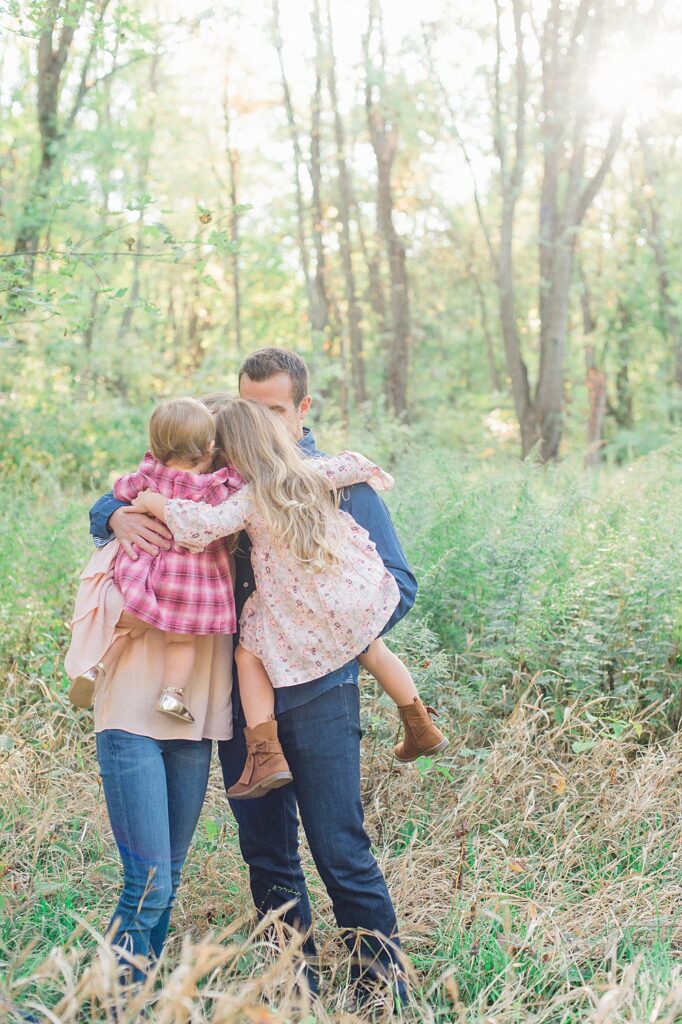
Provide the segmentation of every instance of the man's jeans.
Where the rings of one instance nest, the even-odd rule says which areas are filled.
[[[116,922],[112,941],[123,950],[121,961],[128,966],[126,953],[144,957],[160,955],[164,944],[181,872],[205,797],[211,757],[211,740],[158,740],[117,730],[106,730],[97,734],[97,753],[109,817],[123,865],[124,879],[123,890],[109,928]],[[143,980],[145,971],[132,967],[133,980]]]
[[[368,976],[395,976],[399,946],[396,918],[386,884],[370,848],[360,796],[360,754],[359,691],[356,685],[344,684],[327,691],[310,702],[278,716],[279,737],[295,781],[258,799],[230,802],[238,825],[241,851],[250,871],[251,892],[261,915],[293,899],[297,903],[285,916],[286,922],[307,934],[311,930],[311,910],[298,852],[297,806],[317,869],[332,900],[335,917],[356,963],[360,961]],[[235,739],[218,743],[226,788],[238,779],[246,756],[242,729],[235,729]],[[316,953],[311,933],[303,949],[310,958]],[[355,978],[360,973],[356,965],[353,971]]]

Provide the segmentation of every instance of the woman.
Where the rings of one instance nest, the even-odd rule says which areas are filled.
[[[141,981],[145,976],[148,956],[159,957],[163,948],[181,873],[204,800],[210,765],[212,740],[226,740],[232,737],[231,690],[232,636],[236,628],[231,579],[227,577],[229,621],[222,623],[228,635],[196,635],[194,666],[185,691],[193,709],[189,719],[160,714],[156,706],[164,681],[167,635],[122,611],[122,595],[114,583],[114,570],[119,546],[116,540],[96,552],[82,576],[74,615],[72,643],[64,665],[71,679],[83,679],[105,650],[96,679],[94,711],[97,755],[109,817],[123,866],[123,887],[109,927],[109,935],[133,981]]]

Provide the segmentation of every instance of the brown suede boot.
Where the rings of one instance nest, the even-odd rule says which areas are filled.
[[[246,727],[244,731],[246,740],[247,758],[241,778],[226,792],[230,799],[249,799],[263,796],[271,789],[278,788],[291,782],[293,778],[278,738],[277,722],[273,720],[259,724],[252,729]]]
[[[404,740],[394,747],[394,754],[397,760],[403,763],[411,762],[422,756],[434,754],[442,751],[447,747],[449,742],[432,721],[431,715],[438,715],[434,708],[425,706],[419,698],[415,697],[411,704],[397,707],[404,727]]]

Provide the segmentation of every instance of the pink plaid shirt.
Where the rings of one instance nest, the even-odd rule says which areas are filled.
[[[202,553],[194,554],[177,544],[155,556],[139,551],[137,560],[132,560],[121,547],[117,556],[113,579],[123,595],[125,609],[161,631],[187,635],[233,634],[236,630],[236,617],[229,555],[226,540],[212,542]],[[113,490],[116,499],[131,502],[140,491],[150,489],[169,498],[180,498],[216,507],[243,486],[243,479],[231,466],[208,474],[195,474],[163,465],[148,451],[137,471],[116,481]]]

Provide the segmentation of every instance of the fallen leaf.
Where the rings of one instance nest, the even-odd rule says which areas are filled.
[[[257,1008],[248,1008],[244,1011],[249,1020],[254,1024],[277,1024],[280,1020],[280,1018],[271,1013],[269,1010],[263,1007],[259,1007]]]
[[[562,775],[557,773],[551,776],[551,787],[557,795],[561,795],[566,791],[567,785],[567,779]]]

